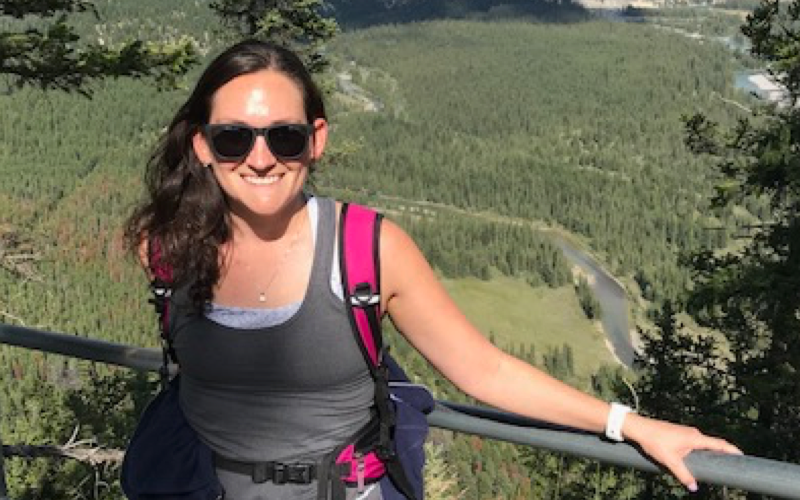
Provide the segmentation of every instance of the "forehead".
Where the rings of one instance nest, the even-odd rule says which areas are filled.
[[[210,114],[211,120],[233,120],[238,121],[265,120],[276,121],[305,119],[305,114],[302,93],[297,83],[283,73],[272,70],[265,70],[236,77],[218,89],[212,98]]]

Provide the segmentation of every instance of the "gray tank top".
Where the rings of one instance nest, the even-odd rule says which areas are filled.
[[[219,324],[201,314],[190,312],[180,294],[176,294],[173,337],[181,368],[181,403],[188,420],[202,438],[215,452],[230,458],[248,461],[293,461],[315,459],[333,450],[369,421],[374,394],[374,384],[351,328],[344,304],[331,290],[330,281],[336,236],[335,205],[332,200],[317,198],[319,210],[313,266],[305,296],[296,313],[286,321],[278,325],[252,329],[235,328]]]

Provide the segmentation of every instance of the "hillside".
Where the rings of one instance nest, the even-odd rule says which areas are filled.
[[[725,123],[736,119],[735,109],[720,108],[718,97],[742,99],[731,86],[736,63],[724,49],[646,26],[594,21],[579,24],[460,21],[413,23],[346,32],[330,48],[333,72],[325,77],[340,89],[331,95],[333,129],[331,154],[314,181],[317,191],[380,206],[405,226],[419,241],[457,300],[494,341],[578,384],[603,392],[609,358],[594,324],[582,314],[565,261],[547,238],[497,220],[513,219],[569,232],[594,252],[607,267],[650,300],[681,295],[688,278],[676,263],[678,252],[727,244],[725,232],[708,229],[756,216],[759,207],[741,207],[734,213],[709,213],[705,206],[713,183],[705,166],[682,147],[681,116],[697,110],[710,111]],[[144,345],[157,343],[144,280],[132,257],[122,254],[119,239],[122,222],[141,195],[143,167],[156,136],[188,89],[161,92],[144,82],[113,81],[94,87],[93,99],[26,89],[0,96],[0,240],[7,255],[30,255],[0,269],[0,311],[5,321]],[[25,402],[64,391],[65,379],[97,380],[97,367],[2,347],[0,359],[17,383],[4,386],[3,440],[12,441],[43,422]],[[580,485],[580,465],[540,465],[540,472],[518,469],[524,452],[459,438],[448,453],[470,498],[497,498],[510,483],[523,493],[531,491],[531,481],[557,485],[565,468],[573,472],[570,485]],[[84,27],[109,40],[128,32],[192,34],[209,56],[217,49],[210,14],[193,1],[124,3],[101,2],[106,21],[95,27],[88,18]],[[460,209],[468,215],[404,214],[399,207],[426,202]],[[526,464],[550,460],[527,452]],[[434,376],[420,367],[421,378]],[[477,479],[474,470],[488,470]]]
[[[575,25],[452,21],[370,29],[342,35],[331,49],[336,75],[347,75],[352,86],[376,106],[368,111],[341,92],[332,96],[334,128],[332,154],[315,182],[321,191],[383,205],[385,197],[426,201],[563,228],[584,241],[617,276],[626,280],[650,299],[680,295],[688,279],[677,266],[677,253],[725,243],[724,232],[707,230],[733,215],[707,213],[705,198],[712,184],[702,164],[682,149],[681,116],[699,109],[720,109],[714,95],[737,98],[731,84],[735,63],[721,47],[699,45],[679,35],[657,31],[646,26],[596,21]],[[97,89],[93,99],[25,90],[2,99],[0,166],[6,180],[0,189],[1,227],[12,252],[40,255],[41,261],[3,270],[0,280],[6,320],[147,345],[154,341],[141,275],[131,260],[120,253],[118,238],[122,219],[138,196],[143,163],[168,113],[187,91],[161,93],[141,82],[111,82]],[[450,279],[483,276],[502,265],[491,260],[491,251],[532,252],[529,263],[504,270],[532,284],[564,285],[564,278],[546,279],[536,263],[554,251],[520,234],[508,235],[465,253],[463,243],[441,238],[448,226],[431,221],[431,229],[413,228],[421,237],[435,265]],[[208,41],[210,19],[171,12],[159,13]],[[743,207],[734,216],[749,221],[758,207]],[[591,338],[593,327],[586,321],[584,338]],[[465,222],[462,231],[484,231]],[[46,176],[32,166],[48,166]]]

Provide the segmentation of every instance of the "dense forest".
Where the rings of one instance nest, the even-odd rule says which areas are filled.
[[[367,90],[386,111],[343,114],[338,121],[336,134],[359,142],[361,154],[349,155],[326,181],[340,186],[533,220],[561,227],[590,241],[590,246],[618,276],[634,276],[651,299],[678,296],[686,287],[687,274],[676,265],[680,252],[727,245],[724,227],[756,221],[762,207],[756,205],[725,213],[708,213],[703,196],[714,185],[707,169],[682,146],[682,116],[703,109],[716,109],[728,123],[736,119],[737,108],[720,106],[720,98],[737,99],[731,80],[738,63],[722,45],[700,45],[685,36],[625,23],[596,22],[571,25],[504,22],[501,29],[489,23],[449,22],[369,29],[341,35],[334,45],[354,83]]]
[[[684,117],[701,110],[724,125],[735,124],[742,110],[725,102],[746,102],[750,98],[733,88],[734,74],[751,62],[719,43],[701,44],[682,33],[647,24],[597,20],[579,6],[508,2],[504,11],[485,1],[401,2],[402,24],[383,25],[380,6],[345,0],[333,3],[337,17],[353,20],[326,50],[332,64],[323,76],[332,108],[332,148],[313,181],[313,190],[379,206],[413,235],[440,274],[452,281],[474,276],[489,283],[499,275],[549,293],[572,287],[586,316],[592,320],[598,311],[583,281],[573,285],[570,268],[558,249],[537,227],[556,228],[572,234],[647,304],[681,299],[690,282],[690,273],[678,264],[681,254],[736,245],[732,232],[763,219],[769,206],[757,197],[711,212],[707,199],[719,179],[707,160],[694,156],[684,147]],[[154,322],[142,273],[120,247],[121,224],[141,195],[143,166],[163,126],[189,90],[195,68],[178,89],[164,90],[148,81],[110,80],[89,85],[90,96],[13,87],[0,97],[0,257],[0,321],[141,345],[156,346]],[[4,442],[63,443],[72,436],[120,449],[155,383],[145,377],[53,356],[1,347],[0,432]],[[589,486],[595,498],[637,498],[642,490],[639,475],[587,461],[436,431],[430,441],[440,498],[585,498]],[[203,1],[128,2],[96,1],[99,18],[89,11],[72,16],[80,32],[109,45],[129,37],[195,41],[203,59],[220,50],[219,23]],[[13,499],[120,498],[115,469],[49,461],[6,461]],[[575,364],[572,346],[505,341],[503,347],[571,383],[610,399],[630,374],[612,364],[586,377]],[[392,347],[416,378],[432,387],[440,398],[464,399],[393,333]],[[27,23],[0,17],[0,30]]]

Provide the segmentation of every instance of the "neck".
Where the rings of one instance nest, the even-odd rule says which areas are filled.
[[[231,213],[233,235],[234,239],[245,240],[251,240],[255,239],[268,242],[272,242],[282,239],[299,223],[306,208],[306,196],[302,194],[278,213],[268,216],[253,214],[241,214]]]

